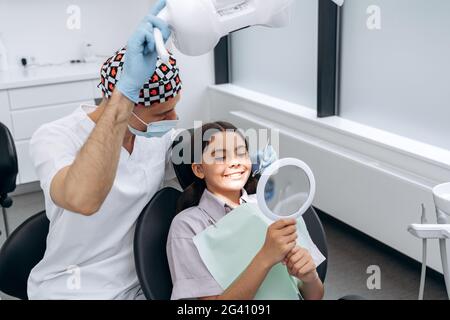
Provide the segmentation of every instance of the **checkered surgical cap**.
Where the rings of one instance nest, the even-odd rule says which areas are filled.
[[[158,58],[156,66],[156,70],[154,74],[149,76],[148,82],[144,84],[143,88],[141,89],[138,104],[148,107],[156,103],[163,103],[178,95],[182,87],[182,82],[179,75],[179,70],[177,66],[176,59],[172,56],[170,56],[169,65],[167,65]],[[126,48],[123,48],[105,62],[101,69],[101,82],[98,86],[102,91],[105,97],[106,98],[110,98],[120,78],[124,65],[126,52]]]

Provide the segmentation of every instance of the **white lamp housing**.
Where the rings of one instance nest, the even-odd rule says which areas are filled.
[[[261,25],[275,28],[290,25],[293,0],[167,0],[166,6],[158,16],[169,24],[172,30],[174,44],[181,53],[191,56],[197,56],[205,54],[213,50],[222,37],[230,33],[250,26]],[[169,58],[160,30],[155,28],[155,40],[158,53],[162,60],[167,62]],[[338,5],[342,5],[344,0],[330,0]]]

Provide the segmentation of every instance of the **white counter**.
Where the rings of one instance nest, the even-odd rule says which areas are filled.
[[[29,151],[29,142],[34,132],[43,124],[54,121],[71,113],[82,104],[94,104],[95,100],[102,97],[101,91],[97,86],[100,80],[100,70],[102,62],[92,63],[68,64],[56,66],[48,66],[11,69],[5,72],[0,72],[0,122],[7,126],[13,135],[18,157],[19,173],[17,184],[23,184],[36,181],[37,178],[33,163],[30,158]]]
[[[26,68],[16,68],[0,72],[0,90],[7,89],[12,89],[26,87],[61,83],[96,79],[100,79],[100,75],[101,61],[94,63],[67,64],[56,66],[28,67]]]

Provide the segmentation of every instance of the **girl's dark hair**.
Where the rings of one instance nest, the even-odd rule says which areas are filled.
[[[201,137],[202,143],[201,153],[203,153],[210,143],[210,137],[206,137],[205,134],[214,134],[218,132],[235,132],[243,138],[245,142],[247,150],[249,150],[248,142],[244,135],[233,125],[231,123],[219,121],[203,125],[201,128],[197,128],[191,138],[190,146],[191,148],[190,152],[191,156],[191,163],[199,163],[198,159],[202,159],[202,155],[195,154],[194,145],[195,147],[194,139],[197,137]],[[195,177],[193,183],[184,190],[177,202],[177,214],[188,208],[193,207],[198,205],[203,194],[206,188],[205,180]],[[251,174],[244,188],[248,194],[255,194],[259,177],[260,176],[253,177]],[[199,131],[201,131],[201,136],[199,132]]]

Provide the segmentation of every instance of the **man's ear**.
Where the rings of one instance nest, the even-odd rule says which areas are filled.
[[[204,179],[205,177],[202,166],[199,164],[192,164],[191,167],[193,172],[196,177],[200,179]]]

